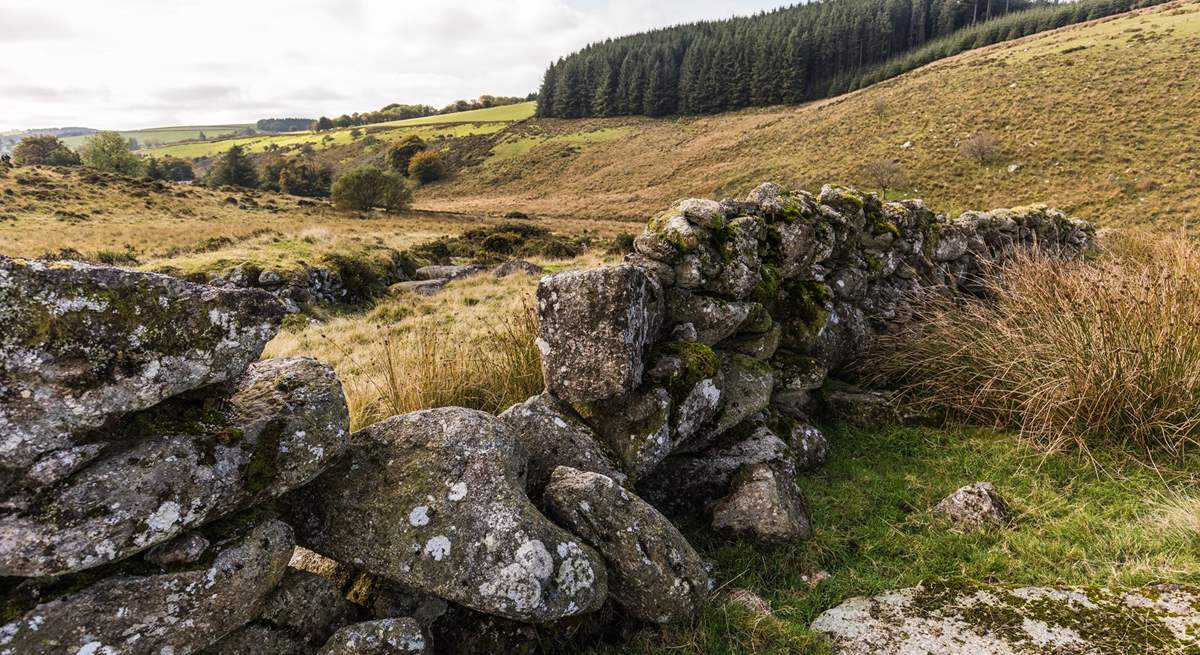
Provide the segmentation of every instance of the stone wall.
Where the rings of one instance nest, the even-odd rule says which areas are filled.
[[[992,265],[1032,247],[1069,256],[1090,246],[1092,228],[1046,208],[969,213],[951,222],[914,201],[887,204],[849,190],[827,188],[817,197],[765,184],[743,201],[686,200],[651,221],[624,264],[545,277],[538,292],[546,391],[496,416],[460,408],[433,409],[392,418],[349,436],[346,402],[332,369],[309,358],[256,361],[286,309],[267,291],[197,285],[164,276],[68,262],[48,263],[0,258],[0,572],[4,595],[0,653],[260,653],[532,652],[537,644],[578,643],[634,626],[685,621],[697,615],[712,591],[708,568],[667,516],[701,510],[718,531],[771,544],[805,539],[811,526],[795,475],[822,462],[828,444],[812,422],[826,377],[853,359],[873,334],[894,330],[912,317],[907,294],[927,285],[974,294]]]

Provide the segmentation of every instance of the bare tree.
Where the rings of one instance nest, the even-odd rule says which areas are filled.
[[[903,182],[903,171],[898,161],[891,159],[880,159],[867,162],[860,167],[859,173],[863,180],[872,186],[879,189],[881,196],[886,196],[888,190],[898,187]]]
[[[960,151],[963,155],[981,166],[985,166],[999,162],[1002,158],[1003,150],[1001,140],[995,135],[989,132],[983,131],[975,134],[961,142],[959,146]]]

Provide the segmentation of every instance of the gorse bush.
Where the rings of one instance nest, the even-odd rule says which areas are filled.
[[[881,338],[867,365],[883,379],[906,387],[915,402],[935,412],[946,408],[955,418],[1016,429],[1047,450],[1121,447],[1152,456],[1166,452],[1177,457],[1200,439],[1200,278],[1200,262],[1195,243],[1184,239],[1155,240],[1144,235],[1107,236],[1105,254],[1092,260],[1070,262],[1038,256],[1025,257],[1004,268],[989,298],[962,300],[931,295],[918,300],[918,321],[904,334]]]
[[[408,176],[424,184],[441,179],[445,173],[444,166],[440,153],[434,150],[423,150],[412,155],[408,167]]]

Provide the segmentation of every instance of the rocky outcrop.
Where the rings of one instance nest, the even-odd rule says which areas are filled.
[[[0,575],[21,576],[58,575],[90,568],[125,557],[165,541],[183,531],[269,499],[309,482],[346,449],[348,415],[340,384],[331,369],[311,359],[297,358],[256,363],[232,386],[231,393],[171,401],[154,409],[132,416],[98,436],[106,446],[85,468],[59,483],[28,492],[28,498],[11,498],[8,503],[21,509],[0,517]]]
[[[943,653],[949,655],[1090,655],[1098,653],[1141,653],[1152,655],[1193,652],[1200,643],[1200,589],[1175,585],[1160,585],[1137,589],[1026,587],[1021,588],[930,585],[890,592],[870,598],[854,598],[816,618],[811,629],[830,635],[836,655],[898,655],[910,653]]]
[[[607,594],[603,561],[577,537],[553,525],[538,512],[524,493],[525,452],[507,426],[495,417],[472,410],[448,408],[397,416],[355,434],[349,455],[312,484],[286,499],[287,515],[297,530],[298,540],[306,548],[429,593],[487,613],[523,621],[548,621],[598,609]]]

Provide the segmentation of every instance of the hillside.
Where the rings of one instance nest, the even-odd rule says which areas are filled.
[[[872,160],[895,160],[903,180],[888,195],[915,195],[949,212],[976,207],[1046,202],[1102,223],[1179,225],[1196,221],[1200,200],[1200,144],[1193,138],[1200,111],[1200,2],[1190,0],[1092,22],[985,48],[936,63],[853,94],[797,107],[779,107],[687,118],[536,119],[511,125],[488,137],[478,164],[458,171],[453,180],[422,189],[417,198],[420,208],[472,212],[517,209],[536,213],[588,217],[644,217],[679,197],[743,194],[759,179],[775,178],[812,188],[828,180],[878,186],[861,168]],[[993,134],[1001,152],[997,162],[980,166],[962,155],[961,142],[979,133]]]
[[[189,158],[211,157],[226,151],[234,145],[240,145],[250,152],[261,152],[276,148],[299,148],[307,145],[319,150],[355,143],[356,139],[352,133],[356,131],[363,135],[372,136],[382,142],[395,142],[414,134],[426,140],[436,136],[459,137],[495,133],[512,122],[523,120],[533,116],[536,103],[527,102],[512,105],[379,123],[352,128],[342,128],[321,132],[309,131],[275,135],[266,135],[171,145],[150,150],[149,154],[157,156],[165,155]]]

